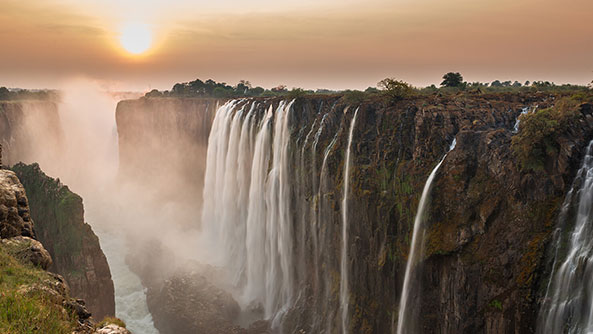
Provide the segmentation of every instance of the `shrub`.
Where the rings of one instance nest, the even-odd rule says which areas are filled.
[[[345,92],[342,98],[347,104],[354,105],[362,103],[366,98],[366,93],[361,91],[355,90],[349,90]]]
[[[414,94],[414,90],[411,85],[403,81],[392,78],[387,78],[380,81],[377,85],[382,91],[384,95],[394,101],[402,100],[411,96]]]
[[[448,87],[462,87],[463,83],[463,78],[461,74],[457,72],[450,72],[445,74],[442,78],[443,78],[443,81],[441,82],[441,86]]]
[[[533,113],[527,114],[520,116],[520,126],[518,134],[513,136],[511,148],[520,165],[521,170],[526,171],[542,171],[547,157],[552,157],[557,153],[559,146],[556,139],[559,134],[567,129],[571,121],[575,119],[578,115],[578,110],[579,102],[570,98],[564,98],[557,101],[554,107],[540,110]]]

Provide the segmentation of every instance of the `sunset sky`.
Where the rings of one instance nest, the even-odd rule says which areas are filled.
[[[345,89],[350,88],[363,89],[386,77],[395,77],[419,86],[440,83],[440,78],[446,71],[460,71],[468,81],[516,80],[545,80],[585,84],[593,81],[593,0],[316,0],[256,0],[252,1],[222,0],[211,1],[111,0],[94,1],[86,0],[0,0],[0,86],[35,88],[51,88],[72,77],[83,77],[95,80],[112,89],[129,90],[168,89],[176,82],[210,78],[233,84],[243,79],[268,88],[282,83],[290,87]],[[146,25],[152,35],[152,44],[146,53],[134,55],[125,50],[119,39],[125,26],[132,23]]]

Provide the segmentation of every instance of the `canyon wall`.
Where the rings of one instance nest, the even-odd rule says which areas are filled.
[[[191,203],[198,206],[201,201],[207,144],[211,123],[217,108],[223,101],[218,99],[176,98],[141,98],[136,100],[123,100],[118,103],[116,114],[118,134],[120,166],[119,172],[122,180],[145,185],[146,191],[158,193],[160,201],[172,200]]]
[[[109,268],[96,236],[89,225],[84,222],[84,211],[81,198],[69,190],[66,186],[44,174],[36,162],[43,162],[53,166],[68,165],[64,154],[65,138],[57,102],[49,100],[39,101],[20,100],[18,101],[0,101],[0,141],[3,156],[2,163],[9,166],[13,165],[13,169],[19,176],[24,184],[29,197],[33,219],[38,222],[35,228],[36,235],[53,257],[53,263],[49,270],[64,276],[70,285],[74,295],[84,297],[96,318],[115,314],[114,297],[114,289]],[[19,162],[36,163],[32,165],[26,165]]]
[[[45,333],[97,334],[115,329],[120,333],[130,334],[130,332],[112,323],[115,319],[98,324],[90,317],[91,313],[87,311],[84,300],[76,299],[69,286],[62,276],[47,271],[50,267],[55,265],[50,254],[36,238],[33,232],[38,226],[34,224],[25,189],[13,171],[0,169],[0,278],[0,285],[2,292],[0,299],[3,315],[0,326],[3,332],[29,332],[33,329]],[[98,295],[107,294],[111,292],[98,290],[94,293]]]
[[[236,101],[226,106],[210,139],[213,152],[220,152],[206,179],[215,183],[207,187],[202,227],[218,264],[230,271],[235,297],[243,308],[257,312],[288,333],[317,332],[388,333],[397,328],[398,306],[419,198],[429,174],[455,138],[458,144],[447,156],[435,177],[426,214],[423,254],[410,291],[418,333],[532,333],[551,261],[547,249],[561,204],[579,164],[593,129],[592,106],[585,104],[574,106],[567,123],[545,138],[541,166],[527,167],[514,151],[511,141],[519,135],[515,131],[517,117],[529,107],[533,110],[554,106],[560,95],[538,94],[471,94],[422,96],[391,103],[378,99],[352,105],[339,96],[303,96],[290,103],[279,98],[260,98]],[[162,173],[163,164],[149,162],[162,155],[165,138],[182,135],[204,144],[202,130],[176,121],[187,100],[143,99],[118,105],[118,127],[121,163],[137,173]],[[265,245],[261,275],[249,273],[257,259],[249,259],[255,241]],[[356,113],[357,118],[352,128],[348,193],[344,201],[344,171],[349,131]],[[191,182],[204,177],[203,161],[185,161]],[[255,174],[261,173],[266,181],[257,193],[253,191]],[[253,223],[268,222],[262,235],[246,226]],[[196,121],[202,124],[213,117],[209,110]],[[253,197],[266,205],[255,209],[249,199]],[[256,157],[266,157],[262,164],[255,165]],[[260,219],[252,220],[253,213],[263,213]],[[142,154],[133,151],[138,144]],[[214,105],[210,99],[200,103]],[[166,111],[168,103],[175,112]]]
[[[40,168],[38,164],[27,165],[20,163],[11,167],[22,182],[28,196],[31,209],[31,215],[36,222],[35,229],[38,239],[44,244],[54,260],[49,270],[64,276],[70,287],[73,295],[77,296],[86,300],[87,306],[96,319],[115,315],[114,287],[109,267],[105,256],[102,251],[97,237],[91,228],[84,220],[84,210],[82,198],[70,190],[58,180],[48,177]]]
[[[41,159],[47,159],[51,157],[61,150],[63,143],[63,136],[57,104],[57,102],[49,100],[19,100],[17,101],[0,101],[0,144],[3,148],[3,163],[6,165],[11,165],[21,161],[28,163],[39,161]]]

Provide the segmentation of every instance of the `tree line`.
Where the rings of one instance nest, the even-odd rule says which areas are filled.
[[[574,85],[557,85],[553,82],[545,81],[527,81],[523,82],[507,80],[495,80],[491,82],[467,82],[459,72],[449,72],[444,74],[439,87],[433,84],[427,87],[418,88],[395,78],[387,78],[379,82],[376,87],[368,87],[365,91],[351,90],[340,91],[327,89],[307,90],[300,88],[287,89],[286,85],[279,85],[270,89],[266,89],[259,86],[253,87],[249,81],[242,80],[234,86],[223,82],[217,82],[211,79],[204,81],[198,79],[189,82],[177,83],[169,90],[161,91],[154,89],[144,95],[147,97],[205,97],[226,98],[282,96],[296,97],[307,94],[318,94],[325,95],[336,94],[355,95],[359,96],[366,95],[381,94],[394,99],[401,98],[418,93],[452,92],[461,91],[490,92],[499,92],[521,90],[563,90],[567,91],[588,89],[584,86]]]

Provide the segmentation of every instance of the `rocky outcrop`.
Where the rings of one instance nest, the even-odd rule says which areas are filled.
[[[201,203],[207,144],[211,123],[218,105],[222,103],[222,100],[206,98],[141,98],[136,100],[126,100],[118,102],[116,114],[120,159],[120,174],[122,181],[131,182],[145,185],[147,191],[158,193],[159,201],[191,202],[193,207]]]
[[[52,265],[52,259],[49,253],[40,242],[29,237],[19,236],[1,240],[1,243],[6,247],[12,250],[12,255],[26,262],[29,262],[36,266],[46,270]]]
[[[0,170],[0,238],[9,238],[19,236],[34,237],[33,226],[32,222],[25,190],[14,173],[6,170]]]
[[[14,173],[0,168],[0,207],[3,213],[0,217],[0,226],[5,233],[1,234],[0,249],[0,272],[2,291],[0,301],[4,312],[12,314],[6,321],[3,317],[2,329],[19,331],[22,325],[34,327],[42,331],[85,333],[92,331],[93,326],[89,319],[91,314],[86,310],[83,301],[71,298],[68,286],[61,276],[44,271],[51,265],[52,259],[41,243],[32,238],[33,221],[30,219],[28,203],[23,187]]]
[[[3,148],[3,163],[6,165],[11,165],[21,161],[29,163],[35,162],[50,157],[61,149],[63,138],[62,128],[60,123],[60,119],[56,102],[51,100],[17,100],[13,101],[0,101],[0,144]]]
[[[267,334],[270,330],[268,321],[260,321],[243,328],[237,323],[241,310],[238,304],[230,293],[222,286],[223,282],[221,269],[208,265],[203,265],[193,261],[186,261],[178,259],[166,246],[155,240],[144,244],[137,244],[125,260],[132,270],[142,279],[143,285],[147,287],[147,304],[153,318],[155,326],[162,334],[207,333],[218,334]]]
[[[100,247],[99,240],[88,224],[84,222],[84,211],[82,198],[72,192],[58,180],[54,180],[43,173],[37,164],[27,165],[20,163],[12,167],[23,184],[28,197],[31,210],[31,215],[35,222],[35,229],[38,239],[44,244],[54,260],[49,270],[64,276],[69,285],[73,295],[77,296],[87,301],[87,306],[97,320],[115,313],[114,288],[109,267],[105,256]]]
[[[146,297],[157,328],[163,333],[177,333],[181,334],[202,333],[222,334],[231,333],[239,333],[240,327],[232,324],[240,312],[239,306],[229,293],[225,292],[211,284],[203,275],[196,273],[181,273],[174,275],[163,283],[160,289],[150,289]]]

